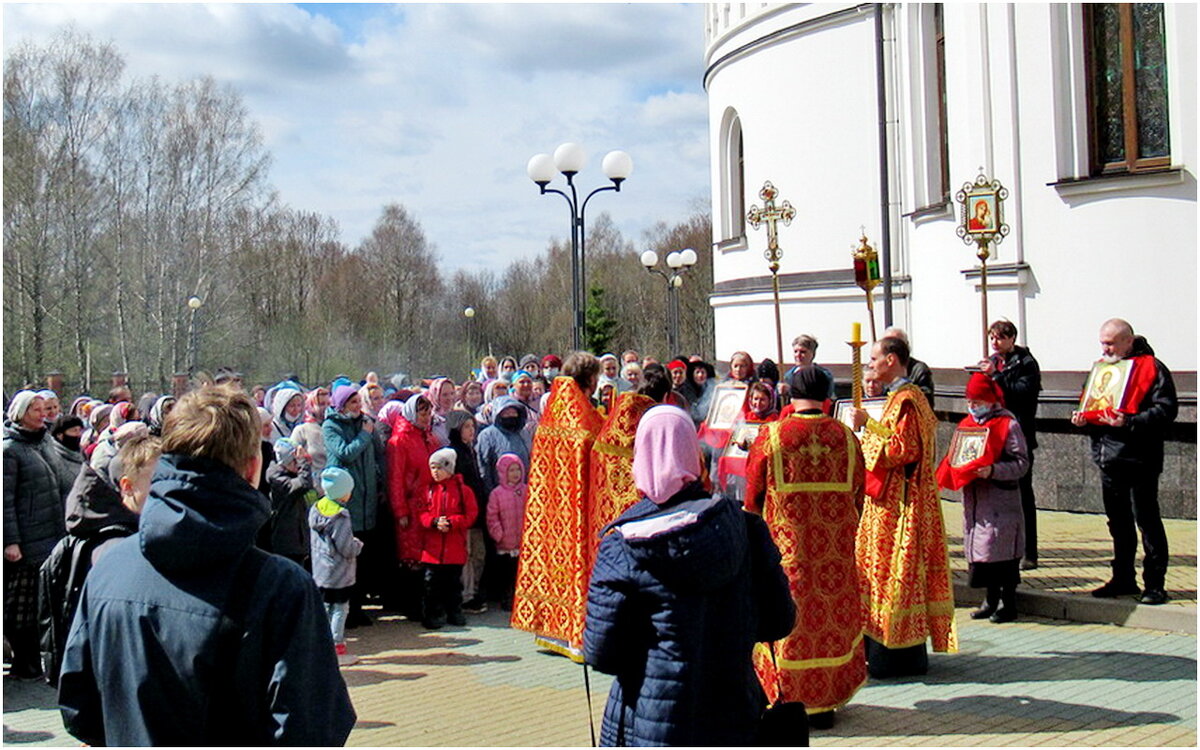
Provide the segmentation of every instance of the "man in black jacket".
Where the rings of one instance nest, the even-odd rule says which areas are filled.
[[[997,320],[988,328],[988,336],[993,353],[990,358],[981,361],[978,366],[994,380],[1003,393],[1005,407],[1014,414],[1025,438],[1028,449],[1029,469],[1019,480],[1019,486],[1025,532],[1025,546],[1021,570],[1036,569],[1038,560],[1036,503],[1032,480],[1034,450],[1037,446],[1035,419],[1041,385],[1039,364],[1027,348],[1016,345],[1017,328],[1008,320]]]
[[[1101,471],[1103,500],[1113,541],[1112,579],[1094,591],[1093,596],[1105,598],[1139,593],[1134,566],[1137,538],[1134,525],[1141,531],[1144,552],[1142,592],[1139,601],[1146,604],[1163,604],[1168,598],[1164,588],[1168,557],[1168,546],[1158,504],[1158,483],[1163,465],[1163,447],[1166,428],[1178,415],[1176,392],[1170,372],[1156,357],[1144,337],[1135,337],[1131,324],[1121,319],[1111,319],[1103,324],[1099,332],[1103,361],[1115,362],[1126,359],[1133,360],[1124,402],[1119,410],[1112,410],[1091,419],[1079,412],[1072,414],[1072,424],[1086,428],[1091,440],[1092,458]]]
[[[934,408],[935,398],[934,392],[935,388],[931,369],[926,363],[909,355],[906,377],[923,392],[931,409]],[[892,337],[900,339],[911,348],[906,332],[902,329],[894,326],[886,329],[883,337]]]
[[[309,575],[295,562],[254,549],[255,536],[268,515],[268,501],[254,486],[260,474],[260,420],[247,394],[227,386],[208,386],[183,397],[165,421],[161,458],[135,535],[116,543],[97,563],[87,578],[64,654],[58,697],[65,726],[72,735],[90,745],[296,745],[327,746],[344,744],[356,718],[336,662],[331,633],[320,594]]]

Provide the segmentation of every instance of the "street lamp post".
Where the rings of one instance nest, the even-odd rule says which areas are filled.
[[[474,356],[475,352],[473,344],[472,331],[472,326],[473,320],[476,314],[476,310],[472,306],[468,306],[463,309],[463,314],[466,320],[467,336],[467,344],[469,363],[468,370],[470,370],[474,361]]]
[[[652,250],[645,251],[640,257],[640,261],[649,273],[656,274],[663,278],[667,284],[669,306],[667,325],[667,334],[668,358],[678,354],[680,317],[678,299],[678,289],[683,283],[683,274],[693,267],[698,260],[696,252],[690,248],[669,253],[665,260],[670,272],[656,268],[659,260],[658,255]]]
[[[203,304],[203,300],[199,296],[193,295],[187,299],[186,306],[190,309],[189,332],[189,344],[188,371],[189,376],[193,375],[196,367],[197,347],[197,338],[196,315]]]
[[[562,196],[567,202],[571,213],[572,281],[572,347],[577,350],[582,348],[584,336],[584,306],[586,274],[585,239],[585,215],[587,203],[598,193],[606,191],[620,191],[621,184],[632,172],[632,160],[628,154],[619,150],[609,152],[602,161],[602,169],[613,184],[594,189],[580,202],[574,178],[586,163],[586,154],[578,144],[568,142],[559,146],[552,157],[544,153],[533,156],[527,163],[527,175],[539,186],[541,194],[554,193]],[[556,171],[564,175],[570,194],[562,190],[547,188]]]

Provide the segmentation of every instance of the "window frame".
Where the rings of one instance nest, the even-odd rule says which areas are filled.
[[[1164,95],[1167,114],[1168,155],[1153,157],[1139,157],[1136,78],[1134,44],[1133,3],[1115,3],[1119,14],[1121,50],[1122,86],[1122,111],[1125,159],[1117,162],[1105,162],[1101,154],[1101,146],[1098,136],[1099,128],[1096,104],[1096,80],[1098,73],[1094,50],[1094,14],[1098,4],[1084,4],[1082,9],[1084,66],[1086,90],[1088,153],[1088,166],[1091,177],[1158,171],[1170,168],[1172,159],[1170,142],[1171,124],[1170,78]],[[1160,8],[1163,29],[1167,24],[1166,4],[1156,3]],[[1163,49],[1168,61],[1168,77],[1170,73],[1169,50]]]

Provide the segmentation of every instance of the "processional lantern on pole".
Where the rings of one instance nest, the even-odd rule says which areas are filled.
[[[758,195],[763,201],[763,207],[753,206],[747,214],[747,220],[754,229],[758,229],[764,222],[767,226],[767,248],[763,255],[768,261],[772,277],[777,344],[777,362],[782,366],[783,358],[782,334],[778,274],[782,254],[778,240],[778,222],[782,221],[785,226],[790,224],[796,213],[794,207],[786,200],[776,207],[775,200],[779,193],[771,181],[766,181]]]
[[[880,269],[877,251],[868,242],[864,227],[857,247],[852,250],[855,283],[865,292],[871,331],[872,342],[877,341],[877,332],[873,306],[873,289],[881,283]]]
[[[997,180],[989,180],[981,166],[979,175],[974,182],[966,182],[956,195],[956,201],[961,204],[960,223],[956,230],[957,235],[968,245],[976,245],[981,267],[982,350],[984,359],[989,355],[987,330],[989,325],[987,295],[987,261],[990,256],[990,246],[1001,242],[1011,229],[1003,220],[1003,202],[1010,192]]]

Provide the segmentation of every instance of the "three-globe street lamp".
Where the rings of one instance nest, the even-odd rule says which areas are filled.
[[[672,357],[678,353],[680,316],[677,289],[683,285],[682,275],[694,266],[698,259],[696,252],[689,247],[681,251],[675,251],[668,254],[665,260],[670,272],[656,268],[659,260],[658,255],[652,250],[645,251],[640,257],[640,261],[649,273],[660,275],[666,282],[669,302],[667,326],[667,356]]]
[[[619,192],[622,182],[629,177],[633,168],[632,159],[627,153],[617,150],[609,152],[602,161],[603,172],[613,184],[594,189],[580,202],[573,178],[586,164],[586,154],[578,144],[568,142],[559,146],[552,157],[544,153],[533,156],[527,163],[527,175],[539,186],[541,194],[552,193],[560,195],[567,201],[571,214],[572,280],[572,347],[577,350],[582,348],[584,339],[584,305],[586,274],[585,251],[585,215],[587,203],[598,193],[611,190]],[[557,172],[565,176],[570,193],[547,187]]]

